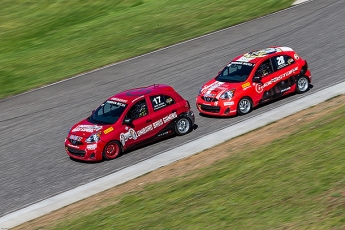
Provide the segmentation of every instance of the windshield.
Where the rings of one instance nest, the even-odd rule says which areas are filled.
[[[230,64],[226,66],[223,70],[216,78],[217,81],[224,82],[242,82],[246,81],[252,70],[253,70],[254,64],[246,62],[231,62]]]
[[[106,101],[95,111],[93,113],[88,119],[89,122],[96,124],[114,124],[119,118],[124,111],[127,106],[127,104],[115,101]]]

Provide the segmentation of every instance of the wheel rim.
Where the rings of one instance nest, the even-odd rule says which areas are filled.
[[[183,134],[188,132],[190,127],[190,124],[188,119],[186,118],[181,118],[177,123],[177,128],[179,132],[179,133]]]
[[[297,86],[299,90],[303,92],[307,90],[308,86],[308,80],[304,77],[303,77],[299,79],[297,83]]]
[[[106,148],[106,156],[109,158],[114,158],[119,154],[119,150],[120,150],[118,145],[116,144],[111,144],[113,143],[109,144]]]
[[[239,108],[240,112],[244,114],[249,112],[251,108],[251,101],[250,103],[249,99],[242,99],[239,103]]]

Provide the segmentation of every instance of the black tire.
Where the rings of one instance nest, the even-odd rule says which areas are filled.
[[[122,151],[122,147],[121,144],[117,141],[110,141],[104,148],[102,155],[104,160],[109,160],[114,159],[120,155],[121,155]]]
[[[244,115],[249,113],[250,112],[251,112],[253,106],[252,103],[251,99],[248,97],[243,97],[243,99],[242,97],[238,103],[237,107],[237,111],[239,115]]]
[[[309,81],[307,77],[305,76],[301,76],[297,78],[296,83],[296,92],[300,94],[306,92],[309,88]]]
[[[181,117],[177,119],[175,123],[175,133],[180,136],[187,134],[191,129],[192,128],[192,124],[190,120],[188,118],[184,117]]]

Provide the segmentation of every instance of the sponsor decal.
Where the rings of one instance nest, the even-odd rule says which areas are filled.
[[[228,67],[232,65],[231,64],[243,65],[250,66],[254,66],[255,64],[247,62],[238,61],[234,61],[235,62],[231,62],[229,65],[228,63]]]
[[[98,131],[102,129],[102,126],[94,125],[78,125],[78,126],[74,128],[71,132],[78,132],[76,131],[87,132],[92,133]]]
[[[250,82],[245,82],[247,83],[242,84],[242,89],[244,89],[244,90],[250,87],[250,85],[251,87]]]
[[[111,100],[121,102],[123,103],[127,103],[127,100],[114,97],[112,98],[111,99]]]
[[[107,128],[105,131],[104,129],[104,134],[107,134],[113,131],[114,130],[113,127],[111,127]]]
[[[290,90],[291,87],[287,87],[289,88],[282,89],[281,92],[282,93],[286,91]]]
[[[119,106],[124,107],[127,105],[121,102],[113,101],[107,101],[107,103],[112,104],[118,105]]]
[[[166,123],[172,120],[177,117],[177,116],[176,112],[174,112],[172,113],[167,116],[163,118],[163,122]]]
[[[255,86],[255,90],[259,93],[261,93],[262,92],[264,88],[262,84],[256,84]]]
[[[153,125],[151,124],[147,126],[138,131],[137,132],[137,136],[139,137],[143,135],[152,130],[153,130]]]
[[[160,119],[159,120],[153,123],[153,128],[156,128],[162,125],[163,125],[163,121],[164,120]]]
[[[258,93],[261,93],[263,90],[265,88],[273,83],[275,83],[281,80],[286,77],[290,76],[291,75],[298,70],[298,67],[296,67],[284,73],[277,77],[273,78],[269,81],[263,84],[264,85],[260,84],[256,84],[255,87],[255,88]]]
[[[217,88],[223,84],[224,84],[224,82],[220,82],[216,81],[212,83],[213,84],[203,86],[202,90],[200,91],[202,92],[207,91],[211,92],[213,90]]]
[[[90,144],[92,145],[88,145],[85,147],[89,150],[95,150],[97,148],[97,144]]]
[[[74,148],[78,148],[79,150],[79,147],[74,145],[68,144],[67,145]]]
[[[166,131],[162,133],[158,134],[158,137],[164,136],[165,135],[169,135],[167,134],[171,133],[170,129],[169,131]]]
[[[126,141],[129,139],[131,139],[136,140],[138,136],[136,132],[135,133],[134,129],[130,128],[126,133],[121,133],[120,136],[120,141],[124,147]],[[127,126],[126,128],[128,128]]]
[[[266,49],[255,51],[249,52],[243,55],[246,58],[265,57],[264,56],[274,53],[283,51],[279,48],[266,48]]]
[[[139,137],[151,131],[172,120],[177,117],[176,111],[156,121],[137,131],[131,128],[129,130],[127,126],[125,129],[128,130],[126,133],[121,133],[120,136],[120,141],[124,147],[126,142],[126,141],[130,139],[136,140]]]
[[[170,97],[169,96],[166,100],[166,104],[168,104],[168,105],[172,103],[173,101],[174,100]]]
[[[234,102],[232,101],[228,102],[224,102],[224,106],[227,106],[234,105]]]

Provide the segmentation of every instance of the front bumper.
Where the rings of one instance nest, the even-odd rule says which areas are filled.
[[[101,142],[90,144],[74,145],[69,142],[70,141],[66,139],[65,144],[65,150],[66,152],[71,158],[83,161],[100,161],[103,159],[102,154],[103,149],[105,144]]]
[[[212,116],[233,116],[237,114],[237,110],[235,101],[230,100],[222,101],[224,100],[212,102],[208,102],[204,100],[199,96],[196,99],[196,106],[198,110],[200,113]]]

